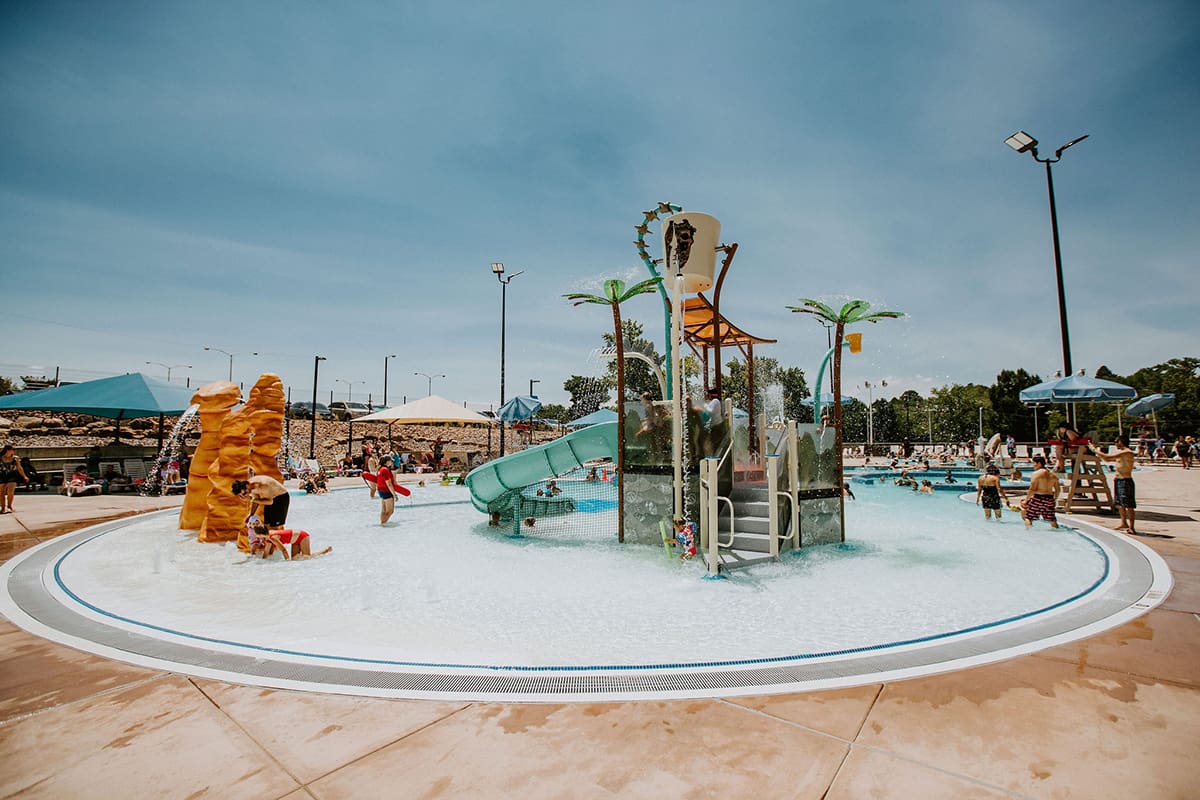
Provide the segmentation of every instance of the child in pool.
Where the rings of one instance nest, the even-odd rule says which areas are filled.
[[[683,517],[674,517],[673,522],[675,537],[675,543],[681,550],[679,558],[683,560],[690,560],[696,555],[696,527],[694,523],[687,522]]]

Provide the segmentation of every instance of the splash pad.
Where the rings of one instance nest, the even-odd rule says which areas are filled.
[[[703,566],[666,560],[660,549],[556,536],[551,529],[516,541],[488,526],[459,487],[415,488],[411,503],[399,503],[394,527],[381,528],[365,489],[294,499],[291,520],[335,551],[330,557],[297,563],[249,561],[233,542],[211,546],[175,529],[174,512],[96,526],[46,543],[8,562],[3,572],[3,611],[23,628],[70,646],[137,664],[245,684],[388,697],[559,702],[779,693],[845,686],[943,671],[994,661],[1093,634],[1142,613],[1165,597],[1170,579],[1160,559],[1139,544],[1102,529],[1026,531],[1017,521],[986,525],[966,503],[866,487],[849,510],[847,544],[812,548],[722,581],[702,581]]]

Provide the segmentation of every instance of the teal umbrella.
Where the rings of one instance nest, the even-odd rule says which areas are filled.
[[[119,420],[124,419],[181,414],[192,405],[193,390],[139,373],[128,374],[36,391],[12,394],[0,398],[0,410],[20,410],[76,413],[118,420],[117,436],[119,440]]]
[[[507,422],[529,420],[542,407],[542,403],[535,397],[528,395],[514,397],[498,409],[497,416],[502,420]]]

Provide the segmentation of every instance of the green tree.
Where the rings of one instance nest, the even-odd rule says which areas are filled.
[[[624,379],[627,398],[639,398],[643,392],[649,391],[655,398],[661,398],[663,392],[658,380],[649,364],[639,358],[628,358],[629,351],[636,351],[650,358],[662,368],[663,358],[655,349],[653,343],[644,337],[644,326],[636,320],[623,319],[621,323],[624,338],[623,347],[627,357],[624,366]],[[617,362],[615,358],[608,363],[607,371],[612,386],[617,384]],[[611,333],[604,333],[603,338],[606,346],[611,347],[616,345],[615,336]]]
[[[574,375],[563,382],[563,389],[571,395],[571,405],[569,410],[570,420],[598,411],[608,400],[612,385],[607,376],[586,376]]]
[[[1134,387],[1141,397],[1158,393],[1173,393],[1176,402],[1156,413],[1160,433],[1174,438],[1180,435],[1193,435],[1200,430],[1200,358],[1185,357],[1172,359],[1162,363],[1137,370],[1122,382]]]
[[[1041,382],[1041,378],[1028,372],[1022,368],[1014,370],[1003,370],[998,373],[992,386],[988,388],[989,403],[993,412],[993,422],[996,432],[1009,433],[1020,441],[1031,441],[1035,439],[1033,411],[1020,402],[1019,395],[1022,390]]]
[[[603,295],[593,295],[585,293],[571,293],[563,295],[576,306],[587,304],[607,305],[611,308],[616,349],[616,379],[618,426],[617,461],[618,489],[618,542],[624,542],[624,492],[625,482],[623,473],[625,440],[625,386],[624,341],[620,305],[638,295],[655,292],[662,278],[651,278],[627,287],[624,281],[615,278],[604,282]]]
[[[568,408],[560,404],[544,404],[537,413],[537,418],[547,421],[562,422],[567,422],[575,418],[571,416]]]
[[[990,402],[988,395],[988,388],[977,384],[947,386],[933,389],[930,397],[934,440],[940,442],[957,442],[974,441],[979,434],[979,409],[984,408],[984,426],[985,436],[990,436],[989,420]]]
[[[14,381],[6,377],[0,376],[0,396],[11,394],[17,392],[17,387]]]

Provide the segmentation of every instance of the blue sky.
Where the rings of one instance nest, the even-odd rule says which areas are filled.
[[[9,1],[0,6],[0,341],[0,375],[55,372],[77,380],[139,369],[166,377],[159,360],[195,385],[227,376],[228,358],[203,346],[234,352],[235,381],[277,371],[300,400],[312,395],[313,355],[323,355],[318,394],[379,400],[389,353],[389,401],[425,395],[425,373],[440,374],[433,391],[458,401],[491,402],[499,397],[500,288],[488,264],[526,271],[507,290],[507,394],[527,391],[531,378],[547,402],[567,402],[563,379],[604,369],[588,357],[612,322],[601,306],[569,307],[564,292],[596,290],[606,277],[645,278],[632,242],[643,211],[664,200],[720,218],[724,241],[740,243],[721,298],[723,312],[747,331],[779,342],[756,351],[814,375],[827,341],[820,324],[784,309],[803,298],[859,297],[911,317],[865,328],[864,353],[845,360],[845,385],[888,381],[887,395],[955,383],[991,383],[999,369],[1022,367],[1048,378],[1062,363],[1044,168],[1003,144],[1019,128],[1039,137],[1044,155],[1085,132],[1091,138],[1068,151],[1054,170],[1074,366],[1125,371],[1198,352],[1200,9],[1194,2],[630,3],[77,3]],[[648,296],[625,306],[662,348],[660,304]]]

